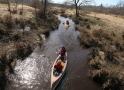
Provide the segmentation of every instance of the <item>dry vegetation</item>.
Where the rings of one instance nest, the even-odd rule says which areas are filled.
[[[33,11],[35,11],[33,9],[29,8],[27,8],[29,12],[28,11],[28,16],[25,10],[21,16],[18,10],[17,9],[17,13],[12,15],[11,17],[10,15],[3,13],[6,15],[1,15],[0,22],[0,37],[1,43],[0,41],[1,47],[2,51],[1,49],[0,62],[1,60],[0,67],[1,74],[0,79],[0,85],[4,85],[6,83],[7,75],[5,75],[8,67],[10,72],[11,70],[12,72],[10,64],[15,60],[15,57],[24,59],[26,57],[31,53],[35,45],[40,44],[38,34],[43,33],[48,36],[50,31],[51,30],[55,30],[53,29],[57,28],[59,23],[57,19],[53,14],[60,14],[65,17],[69,17],[73,19],[78,26],[75,28],[80,31],[81,34],[78,39],[83,48],[87,48],[90,49],[92,57],[88,64],[93,67],[95,67],[89,71],[89,75],[91,79],[98,82],[102,85],[104,90],[123,90],[124,84],[124,69],[123,71],[124,65],[124,33],[124,29],[123,24],[119,23],[118,23],[121,19],[123,23],[123,19],[113,16],[111,16],[119,20],[115,21],[117,20],[112,21],[113,19],[112,20],[108,18],[108,19],[103,16],[98,16],[98,18],[96,14],[85,15],[84,13],[80,12],[80,17],[76,19],[75,18],[75,11],[70,9],[63,9],[56,7],[50,9],[47,13],[47,20],[41,19],[42,17],[43,12],[41,10],[36,12],[37,15],[35,16]],[[22,28],[20,29],[24,30],[26,26],[29,26],[31,30],[28,32],[22,32],[16,30]],[[1,82],[4,78],[5,82]],[[0,89],[2,89],[5,87],[1,87]],[[22,15],[24,16],[22,20]],[[31,44],[29,43],[34,42]]]
[[[0,54],[0,90],[4,90],[4,87],[7,82],[8,84],[8,77],[9,73],[14,73],[13,69],[16,64],[16,59],[20,58],[22,60],[32,53],[33,50],[37,45],[42,44],[42,40],[41,37],[39,37],[41,33],[46,35],[47,36],[48,36],[50,31],[57,29],[60,22],[57,17],[52,14],[54,14],[53,11],[48,11],[46,16],[47,16],[45,20],[42,16],[41,18],[41,16],[43,12],[39,10],[36,11],[36,15],[34,12],[35,12],[33,8],[28,6],[23,5],[23,12],[20,8],[22,7],[19,5],[18,4],[18,8],[15,13],[14,11],[13,13],[14,7],[11,7],[12,12],[10,14],[7,9],[7,5],[5,4],[0,4],[0,12],[3,12],[1,13],[0,14],[0,51],[1,49]]]
[[[84,49],[85,48],[90,49],[90,50],[92,57],[89,62],[89,65],[93,67],[89,72],[89,77],[93,80],[101,84],[104,90],[123,90],[124,86],[124,69],[123,71],[124,65],[124,32],[123,19],[118,17],[120,17],[120,16],[100,14],[92,13],[87,15],[82,12],[80,12],[80,18],[79,16],[76,20],[75,17],[75,11],[70,9],[64,9],[58,8],[54,10],[53,10],[56,14],[60,13],[59,14],[65,17],[69,17],[73,19],[76,24],[78,24],[75,28],[80,31],[81,34],[80,35],[78,39],[79,39],[80,43]]]
[[[90,69],[89,75],[91,79],[100,83],[101,84],[102,84],[104,90],[122,90],[122,89],[124,85],[124,69],[123,71],[124,65],[124,54],[123,56],[124,50],[124,37],[123,39],[124,30],[123,32],[124,27],[122,26],[121,25],[118,32],[117,27],[117,25],[116,24],[113,28],[111,21],[107,22],[99,17],[95,17],[87,16],[88,15],[82,16],[82,15],[76,20],[78,21],[80,25],[77,29],[81,32],[81,35],[79,37],[80,42],[83,48],[87,48],[90,49],[92,57],[90,61],[89,62],[89,66],[90,64],[93,68],[94,67],[91,71]],[[116,22],[115,20],[114,22]],[[119,22],[118,20],[117,22]]]

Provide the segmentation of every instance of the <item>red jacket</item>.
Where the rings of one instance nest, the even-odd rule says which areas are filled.
[[[65,56],[66,50],[65,49],[61,49],[60,51],[60,55],[63,56]]]
[[[62,65],[60,64],[56,64],[54,67],[58,73],[61,73],[62,71]]]
[[[62,65],[60,64],[56,64],[54,67],[57,69],[62,69]]]

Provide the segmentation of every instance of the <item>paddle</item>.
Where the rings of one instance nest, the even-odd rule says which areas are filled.
[[[56,49],[56,54],[59,55],[59,50]]]

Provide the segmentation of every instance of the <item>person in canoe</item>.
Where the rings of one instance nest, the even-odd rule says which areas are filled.
[[[59,52],[60,56],[60,58],[64,63],[66,59],[66,54],[65,56],[66,52],[66,49],[64,45],[62,46],[61,47]]]
[[[66,24],[69,25],[69,21],[67,19]]]
[[[63,61],[59,60],[58,60],[54,67],[55,68],[54,75],[57,76],[62,72],[62,69],[63,67],[61,62]]]

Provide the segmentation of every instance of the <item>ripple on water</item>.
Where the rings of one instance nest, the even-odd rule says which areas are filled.
[[[8,77],[10,77],[10,80],[12,80],[12,86],[9,87],[8,85],[8,88],[5,90],[11,90],[11,88],[16,88],[13,90],[26,90],[24,89],[28,90],[26,89],[33,90],[40,90],[38,89],[42,87],[46,88],[50,88],[48,87],[48,83],[50,79],[50,68],[51,62],[50,64],[49,59],[42,54],[34,53],[32,53],[29,57],[22,61],[19,60],[18,59],[17,64],[15,68],[15,74],[12,74]]]

